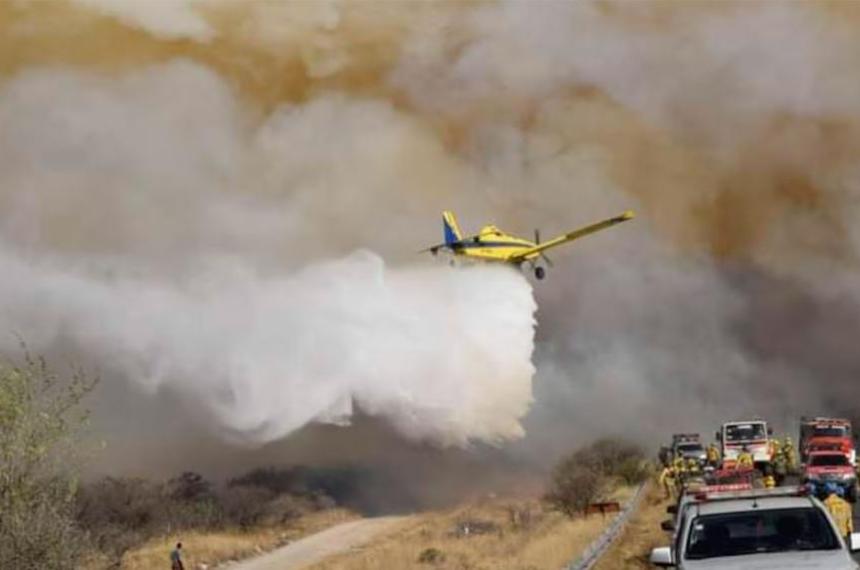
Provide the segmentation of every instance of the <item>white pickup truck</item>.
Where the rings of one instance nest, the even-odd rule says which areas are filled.
[[[686,504],[684,509],[678,513],[674,545],[653,549],[650,560],[654,566],[673,567],[683,570],[777,570],[792,569],[856,570],[860,568],[851,558],[850,551],[860,550],[860,534],[851,534],[849,547],[840,535],[824,505],[813,497],[804,495],[801,488],[776,488],[733,492],[702,494]]]

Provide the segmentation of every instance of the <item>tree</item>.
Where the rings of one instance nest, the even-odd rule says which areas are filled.
[[[553,508],[570,517],[585,511],[587,506],[597,498],[603,489],[604,483],[600,474],[590,465],[580,463],[577,457],[570,457],[558,464],[554,470],[550,488],[545,498]]]
[[[546,495],[546,500],[556,509],[569,516],[585,510],[588,505],[610,489],[613,483],[619,479],[630,485],[643,481],[648,475],[648,469],[642,449],[635,444],[620,439],[606,438],[595,441],[591,444],[576,451],[561,460],[553,472],[550,488]]]
[[[68,467],[74,455],[74,440],[88,415],[80,409],[81,400],[95,387],[97,381],[75,372],[70,378],[62,378],[50,371],[44,359],[34,359],[25,353],[25,363],[19,367],[0,360],[0,568],[33,569],[74,569],[83,549],[82,534],[74,521],[74,501],[78,481]]]

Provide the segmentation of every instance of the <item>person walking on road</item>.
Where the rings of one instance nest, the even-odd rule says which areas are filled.
[[[185,570],[184,565],[181,558],[182,543],[178,542],[175,549],[170,553],[171,570]]]

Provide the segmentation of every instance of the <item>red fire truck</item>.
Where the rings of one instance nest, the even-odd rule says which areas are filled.
[[[810,452],[838,451],[844,454],[852,466],[856,466],[856,454],[851,423],[848,419],[820,417],[802,417],[800,425],[799,450],[802,463],[807,462]]]

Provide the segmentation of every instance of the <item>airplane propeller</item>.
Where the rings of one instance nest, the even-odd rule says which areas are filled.
[[[547,256],[542,252],[540,252],[539,255],[547,264],[550,268],[555,267],[553,263],[548,256]],[[540,246],[540,232],[537,228],[534,230],[535,240],[535,244]]]

